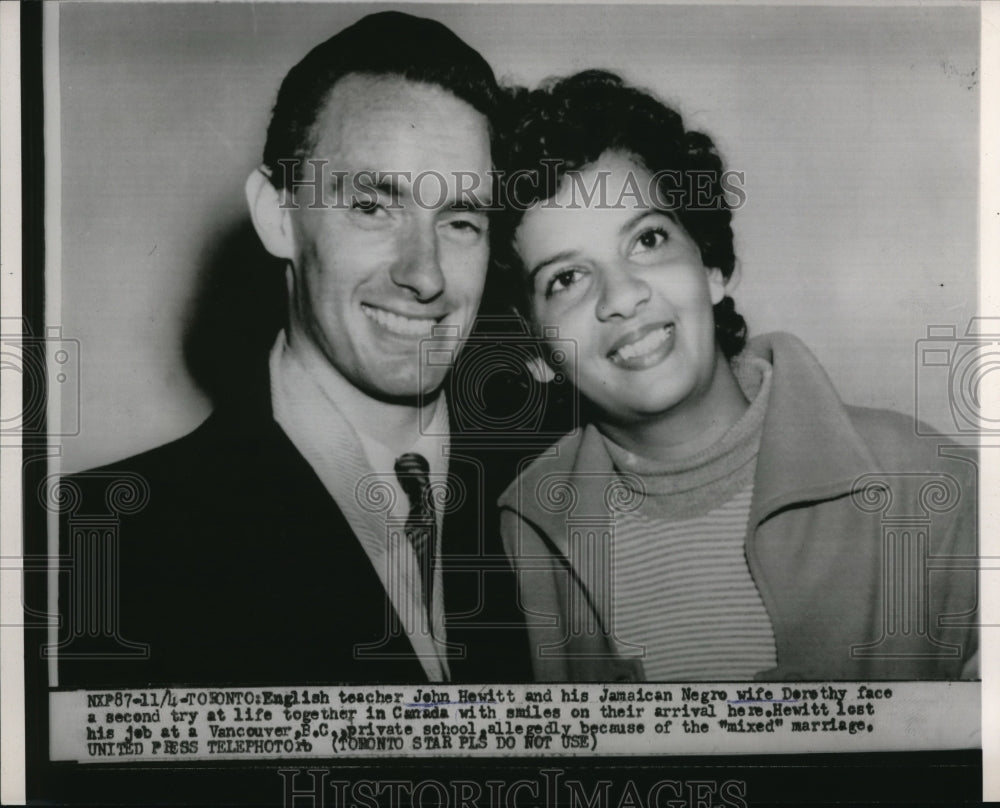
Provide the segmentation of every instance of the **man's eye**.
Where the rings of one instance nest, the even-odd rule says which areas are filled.
[[[558,272],[550,277],[545,287],[545,296],[548,297],[564,292],[582,279],[583,273],[577,269],[566,269]]]
[[[652,250],[657,248],[663,244],[669,239],[669,235],[665,229],[657,227],[643,231],[637,238],[633,249],[633,253],[640,253]]]
[[[478,234],[482,233],[484,228],[478,223],[471,220],[459,219],[450,222],[450,226],[454,229]]]
[[[487,229],[486,220],[475,217],[451,218],[443,222],[444,229],[442,233],[451,240],[466,244],[474,244],[480,241]]]
[[[362,213],[368,216],[373,216],[386,213],[384,206],[372,199],[353,199],[351,209]]]

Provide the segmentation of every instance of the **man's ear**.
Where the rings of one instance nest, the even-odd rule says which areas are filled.
[[[731,294],[738,285],[741,277],[741,272],[739,262],[735,263],[733,271],[727,280],[719,268],[710,268],[706,269],[712,305],[716,305],[722,301],[726,295]]]
[[[295,253],[295,244],[291,224],[290,207],[281,207],[286,191],[280,191],[274,187],[264,169],[256,168],[248,176],[245,186],[245,190],[249,211],[255,229],[266,250],[277,258],[292,260]]]

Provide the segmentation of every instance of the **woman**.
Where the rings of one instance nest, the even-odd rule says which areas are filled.
[[[585,422],[524,471],[500,499],[505,547],[519,571],[521,598],[528,613],[536,678],[561,681],[942,678],[974,675],[975,575],[955,572],[926,576],[925,556],[975,556],[974,469],[937,456],[938,441],[917,442],[910,419],[898,413],[845,406],[808,348],[789,334],[770,334],[746,342],[746,328],[730,297],[736,263],[730,224],[733,193],[711,139],[685,129],[680,115],[610,73],[588,71],[518,97],[506,153],[507,213],[497,233],[498,249],[519,293],[516,305],[544,346],[532,372],[542,382],[564,372],[580,395]],[[884,532],[883,494],[912,511],[927,500],[927,485],[943,486],[951,498],[928,524],[930,546],[912,534]],[[907,585],[893,590],[883,578]]]

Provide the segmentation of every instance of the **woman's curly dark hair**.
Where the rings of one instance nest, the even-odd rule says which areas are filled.
[[[494,223],[493,251],[511,303],[524,313],[526,301],[523,291],[512,300],[510,290],[523,290],[523,268],[513,246],[515,232],[528,206],[553,197],[567,172],[581,170],[597,161],[606,151],[619,151],[633,156],[653,175],[669,176],[675,187],[669,190],[661,186],[658,197],[682,201],[669,211],[699,246],[703,265],[719,269],[727,280],[735,268],[731,212],[722,183],[725,167],[709,136],[685,129],[680,115],[649,94],[626,84],[617,74],[599,70],[589,70],[565,78],[554,80],[533,91],[509,89],[505,123],[496,156],[500,176],[506,178],[499,188],[503,210]],[[714,307],[716,340],[727,358],[739,353],[746,341],[746,323],[728,296]],[[510,273],[517,272],[517,281],[512,283]]]

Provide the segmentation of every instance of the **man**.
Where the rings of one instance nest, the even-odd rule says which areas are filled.
[[[85,595],[95,587],[83,569],[98,540],[69,518],[62,535],[74,566],[61,591],[61,612],[69,618],[60,651],[60,686],[151,684],[270,684],[527,679],[526,645],[517,616],[514,581],[493,534],[493,503],[513,472],[508,455],[475,456],[448,437],[459,401],[451,400],[445,383],[454,359],[473,326],[485,282],[489,248],[490,133],[499,95],[492,71],[481,56],[439,23],[389,11],[367,17],[312,50],[284,79],[274,108],[261,166],[245,184],[252,222],[265,248],[286,264],[287,324],[236,401],[219,408],[198,430],[172,444],[65,482],[81,493],[75,514],[107,512],[113,485],[131,486],[139,501],[117,528],[102,616],[109,617],[98,629]]]

